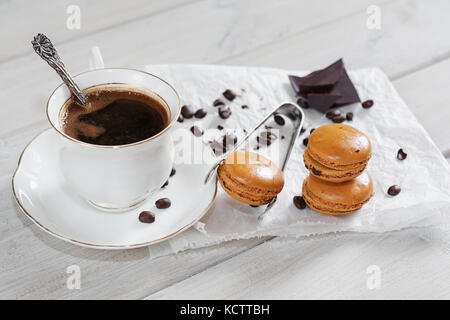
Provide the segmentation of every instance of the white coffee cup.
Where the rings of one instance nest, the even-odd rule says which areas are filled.
[[[165,101],[170,111],[170,121],[163,131],[147,139],[132,144],[113,146],[96,145],[83,142],[67,135],[63,130],[60,119],[60,111],[65,102],[70,98],[70,93],[65,85],[59,85],[51,95],[47,104],[47,116],[54,129],[60,134],[63,145],[60,154],[61,167],[68,186],[77,194],[99,209],[109,211],[123,211],[138,205],[163,185],[170,175],[174,158],[174,148],[171,136],[171,130],[180,113],[180,100],[176,91],[169,83],[158,77],[143,71],[128,69],[98,69],[82,73],[74,77],[75,81],[82,90],[94,86],[108,86],[144,89],[154,93]]]

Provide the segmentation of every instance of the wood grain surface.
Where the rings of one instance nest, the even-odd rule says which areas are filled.
[[[45,103],[50,93],[60,82],[55,73],[33,53],[30,42],[35,33],[44,32],[52,39],[70,72],[75,74],[87,69],[89,48],[97,44],[101,49],[107,66],[140,68],[149,63],[210,63],[269,66],[310,71],[324,66],[343,56],[348,68],[379,66],[384,70],[419,121],[430,134],[445,157],[450,158],[450,110],[447,105],[450,100],[450,21],[445,17],[450,10],[449,0],[399,0],[385,1],[367,0],[297,0],[249,0],[89,1],[85,0],[39,1],[9,0],[0,3],[0,30],[3,45],[0,51],[0,97],[3,105],[0,109],[0,299],[59,299],[82,298],[154,299],[213,298],[236,299],[256,298],[269,299],[286,298],[291,299],[336,298],[377,299],[450,298],[450,250],[444,236],[450,229],[444,223],[439,230],[429,227],[382,234],[351,234],[325,235],[295,240],[268,238],[229,242],[212,247],[151,259],[147,248],[123,251],[101,251],[74,246],[52,237],[41,231],[18,210],[11,193],[11,177],[20,153],[29,140],[48,126],[45,115]],[[66,268],[74,264],[79,265],[82,273],[81,290],[68,290]],[[372,4],[381,9],[381,30],[371,30],[366,27],[367,9]],[[81,10],[81,29],[69,30],[66,26],[68,5],[77,5]],[[370,290],[367,286],[367,268],[372,265],[379,266],[382,277],[380,289]]]

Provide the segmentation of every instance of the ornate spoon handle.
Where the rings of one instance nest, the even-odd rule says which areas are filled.
[[[87,98],[76,84],[68,73],[66,69],[64,64],[60,58],[50,39],[43,34],[39,32],[34,38],[31,42],[36,53],[52,67],[58,74],[81,105],[84,106],[87,104]]]

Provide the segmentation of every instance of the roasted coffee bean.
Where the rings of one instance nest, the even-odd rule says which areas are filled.
[[[302,127],[300,131],[300,134],[304,133],[306,130],[306,129]]]
[[[337,115],[339,116],[334,116],[332,119],[333,122],[336,123],[341,123],[346,119],[341,115]]]
[[[194,113],[192,107],[188,106],[189,105],[184,105],[181,109],[181,113],[184,118],[189,119],[193,117],[194,115]]]
[[[346,114],[346,118],[348,121],[352,121],[353,119],[353,112],[347,112]]]
[[[304,138],[303,141],[303,145],[306,147],[308,144],[308,139],[309,141],[308,137],[306,138]]]
[[[200,119],[205,117],[207,113],[203,108],[201,108],[197,110],[194,115],[196,118]]]
[[[299,209],[305,209],[307,205],[305,201],[302,196],[294,196],[293,198],[293,202],[296,208],[297,207]]]
[[[232,145],[234,146],[237,142],[238,139],[237,136],[231,133],[228,133],[222,137],[222,142],[225,147]]]
[[[310,130],[310,134],[312,134],[314,132],[315,128],[313,128]]]
[[[216,140],[211,143],[210,142],[210,146],[215,154],[217,156],[221,155],[226,152],[226,146],[225,146],[221,143],[218,141]]]
[[[153,223],[155,220],[155,216],[152,212],[148,211],[142,211],[139,215],[139,221],[143,223]]]
[[[341,112],[337,110],[331,110],[327,112],[326,115],[326,116],[328,119],[332,119],[336,116],[340,116],[341,114]]]
[[[321,171],[318,170],[313,167],[312,166],[311,171],[312,171],[314,175],[319,176],[321,175]]]
[[[171,206],[171,202],[169,198],[161,198],[155,202],[155,206],[159,209],[165,209],[170,207]]]
[[[170,175],[170,177],[174,176],[176,173],[176,169],[172,168]]]
[[[169,183],[169,182],[167,179],[166,181],[161,187],[161,188],[165,188]]]
[[[232,113],[231,110],[228,106],[220,106],[218,111],[219,115],[222,119],[226,119],[230,117],[231,113]]]
[[[219,125],[216,127],[220,130],[223,130],[225,128],[221,125]]]
[[[407,153],[404,152],[403,149],[399,149],[397,155],[397,159],[399,160],[403,160],[407,158]]]
[[[242,105],[241,108],[244,109],[249,109],[248,105]]]
[[[182,122],[184,121],[184,118],[182,114],[180,114],[177,120],[177,121],[181,123]]]
[[[190,131],[195,135],[193,136],[197,136],[198,137],[203,135],[203,131],[197,126],[192,126],[190,129]]]
[[[300,97],[297,100],[297,104],[301,107],[305,109],[309,108],[309,106],[307,102],[304,98]]]
[[[229,89],[228,89],[223,92],[223,96],[230,101],[233,101],[236,97],[235,93],[233,92]]]
[[[363,102],[362,105],[363,108],[367,109],[372,107],[374,103],[373,100],[367,100]]]
[[[285,125],[285,121],[283,117],[277,114],[275,115],[274,116],[274,120],[279,126],[283,126]]]
[[[281,137],[281,140],[285,139],[285,136],[283,134]]]
[[[387,192],[389,195],[394,196],[398,195],[401,191],[401,190],[400,186],[396,185],[392,185],[391,188],[390,186]]]
[[[224,105],[226,104],[222,101],[223,100],[217,99],[213,102],[213,106],[217,106]]]
[[[263,145],[267,146],[271,145],[272,141],[277,139],[277,136],[269,131],[264,131],[266,132],[261,132],[259,136],[257,136],[257,142]]]

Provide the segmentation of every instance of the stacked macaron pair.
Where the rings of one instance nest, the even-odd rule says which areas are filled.
[[[307,205],[314,210],[325,214],[338,215],[348,214],[356,211],[369,201],[373,194],[373,185],[371,177],[365,170],[371,155],[371,143],[366,135],[354,127],[343,124],[329,124],[318,128],[311,133],[308,143],[303,155],[305,166],[310,172],[309,176],[304,180],[302,194]]]

